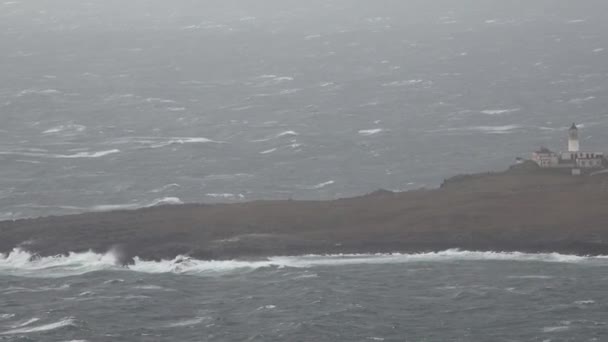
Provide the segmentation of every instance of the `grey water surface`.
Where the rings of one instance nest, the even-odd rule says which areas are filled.
[[[9,219],[184,202],[230,202],[260,199],[328,199],[365,194],[379,189],[400,190],[435,187],[454,174],[503,169],[541,145],[559,150],[565,147],[565,129],[574,121],[581,124],[583,149],[606,151],[608,60],[608,3],[602,0],[576,2],[564,0],[512,1],[487,0],[435,1],[399,0],[228,1],[150,0],[128,1],[18,0],[0,4],[0,218]]]
[[[61,269],[40,271],[35,275],[3,275],[0,287],[0,340],[13,341],[363,341],[604,341],[608,338],[608,306],[604,288],[608,279],[608,259],[565,261],[503,256],[504,260],[481,255],[463,261],[458,252],[443,259],[413,260],[374,262],[372,255],[351,264],[338,257],[307,265],[285,266],[279,263],[258,268],[252,265],[204,264],[189,273],[179,273],[179,267],[156,275],[152,266],[138,272],[129,270],[101,270],[76,276],[57,276]]]

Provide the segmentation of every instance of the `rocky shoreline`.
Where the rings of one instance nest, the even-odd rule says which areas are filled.
[[[608,255],[608,175],[573,177],[566,173],[517,167],[504,172],[458,176],[445,181],[440,188],[396,193],[381,190],[364,196],[330,201],[258,201],[236,204],[190,204],[163,206],[136,210],[49,217],[0,222],[0,253],[7,253],[18,247],[44,256],[91,250],[98,252],[117,251],[126,264],[135,256],[147,259],[169,259],[181,254],[203,259],[253,258],[282,255],[394,252],[419,252],[438,251],[453,248],[488,251],[554,252],[583,255]]]

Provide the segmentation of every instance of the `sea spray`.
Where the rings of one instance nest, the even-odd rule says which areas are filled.
[[[489,252],[465,251],[454,249],[438,252],[411,254],[398,253],[386,254],[343,254],[321,255],[283,256],[270,257],[262,260],[200,260],[184,256],[178,256],[171,260],[151,261],[135,257],[131,265],[122,266],[119,249],[114,248],[105,254],[91,252],[73,253],[48,257],[38,257],[21,249],[15,249],[7,255],[0,256],[0,274],[9,274],[17,276],[51,278],[69,276],[104,270],[130,271],[153,274],[167,273],[205,275],[222,274],[228,272],[250,271],[263,268],[303,268],[369,264],[394,264],[424,262],[487,261],[515,261],[582,264],[608,266],[608,256],[580,256],[551,253]]]

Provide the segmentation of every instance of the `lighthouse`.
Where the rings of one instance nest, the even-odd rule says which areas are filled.
[[[579,152],[580,148],[579,140],[578,135],[578,129],[575,123],[573,123],[569,130],[568,148],[568,152]]]

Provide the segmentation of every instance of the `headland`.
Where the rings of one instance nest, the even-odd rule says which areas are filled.
[[[17,220],[0,222],[0,252],[6,253],[17,247],[44,256],[91,250],[98,252],[119,251],[123,262],[129,262],[134,255],[147,259],[169,259],[181,254],[203,259],[255,258],[282,255],[394,252],[419,252],[438,251],[452,248],[487,251],[553,252],[584,255],[608,254],[608,173],[574,176],[567,170],[539,168],[534,162],[524,162],[505,171],[458,176],[445,180],[440,188],[396,193],[382,190],[358,197],[324,201],[257,201],[234,204],[194,204],[170,205],[141,209]]]

